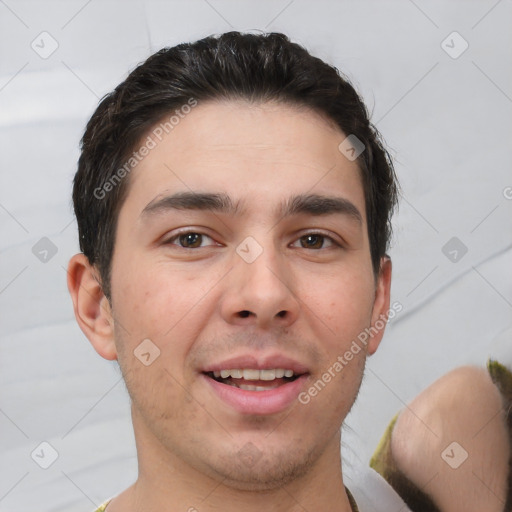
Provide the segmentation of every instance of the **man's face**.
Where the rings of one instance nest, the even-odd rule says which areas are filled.
[[[337,149],[346,136],[314,113],[280,105],[226,102],[198,104],[141,162],[131,174],[128,195],[120,210],[112,266],[112,307],[117,355],[133,402],[132,409],[140,459],[149,451],[175,465],[179,464],[242,488],[269,488],[286,482],[329,458],[339,456],[339,428],[355,399],[361,381],[367,347],[362,349],[309,400],[298,400],[349,348],[358,335],[372,324],[382,311],[375,311],[376,286],[371,263],[362,184],[358,167]],[[223,208],[204,209],[214,204],[210,197],[200,202],[198,194],[214,194],[223,199]],[[183,193],[179,205],[164,198]],[[317,200],[326,197],[340,201]]]

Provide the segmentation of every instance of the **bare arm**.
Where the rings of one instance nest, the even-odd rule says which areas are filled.
[[[509,434],[506,421],[507,407],[502,396],[485,369],[474,367],[461,367],[450,372],[436,381],[419,395],[399,415],[391,435],[390,449],[395,466],[417,487],[429,496],[441,512],[503,512],[508,494],[510,447]]]

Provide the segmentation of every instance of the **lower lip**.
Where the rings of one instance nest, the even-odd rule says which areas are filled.
[[[203,374],[203,378],[208,382],[217,396],[223,401],[240,413],[251,415],[268,415],[278,413],[284,410],[292,404],[297,398],[307,378],[306,374],[299,377],[295,380],[266,391],[253,391],[245,390],[219,382]]]

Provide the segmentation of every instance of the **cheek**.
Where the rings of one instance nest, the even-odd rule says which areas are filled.
[[[357,337],[361,330],[369,326],[370,322],[375,290],[373,286],[373,281],[361,275],[340,272],[338,275],[333,275],[327,279],[317,280],[317,286],[312,290],[311,286],[304,286],[304,301],[306,312],[309,308],[322,326],[330,333],[333,344],[338,345],[342,342]]]
[[[320,373],[310,380],[305,390],[299,397],[300,405],[306,409],[306,418],[322,418],[322,423],[325,429],[322,435],[329,438],[344,420],[355,402],[361,383],[363,375],[365,359],[363,350],[340,368],[335,366],[338,356],[343,357],[344,351],[340,346],[340,351],[334,349]],[[320,428],[317,420],[314,420],[314,431]]]
[[[118,265],[116,274],[112,276],[114,304],[118,319],[126,323],[128,331],[140,334],[154,333],[166,327],[166,331],[172,328],[174,320],[184,315],[194,298],[190,291],[192,287],[188,285],[189,280],[179,272],[171,271],[164,266],[153,262],[149,265],[143,262],[132,260],[129,264]]]
[[[117,323],[116,330],[116,342],[124,352],[132,352],[144,340],[149,338],[161,351],[159,359],[165,362],[166,367],[181,374],[184,361],[191,346],[215,311],[216,303],[208,292],[216,282],[215,276],[206,278],[204,274],[184,272],[172,267],[167,263],[153,262],[145,267],[134,264],[112,277],[117,286],[113,287],[114,316]],[[131,279],[124,279],[128,274]]]

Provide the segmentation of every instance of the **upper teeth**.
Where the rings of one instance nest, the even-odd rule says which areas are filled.
[[[215,378],[226,378],[230,377],[235,379],[256,380],[262,380],[269,381],[280,378],[287,377],[293,377],[294,374],[293,370],[287,369],[266,369],[262,370],[254,369],[230,369],[228,370],[214,371],[213,373]]]

